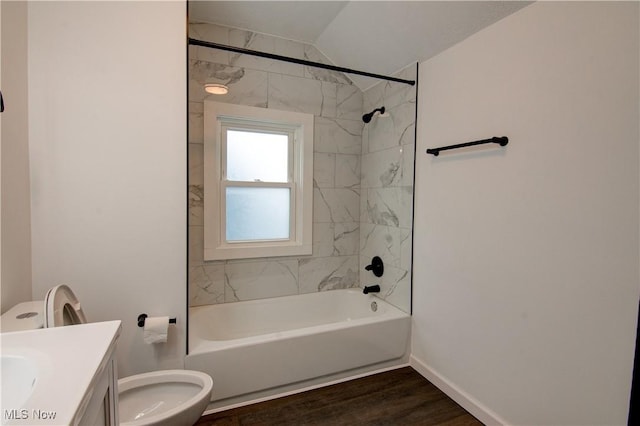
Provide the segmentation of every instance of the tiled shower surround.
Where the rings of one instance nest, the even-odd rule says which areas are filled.
[[[362,285],[381,284],[380,296],[406,312],[411,311],[411,277],[415,133],[416,88],[405,84],[383,81],[364,93],[363,108],[366,114],[384,104],[388,117],[376,116],[363,128],[362,141],[360,199],[360,278]],[[384,264],[384,274],[380,279],[364,269],[375,255],[382,257]],[[411,65],[395,75],[406,80],[417,80],[417,66]]]
[[[410,308],[410,280],[415,101],[415,88],[404,84],[382,82],[363,94],[343,73],[201,47],[189,46],[189,294],[191,306],[239,301],[377,284],[383,288],[380,295],[407,312]],[[203,102],[205,98],[221,102],[308,113],[315,115],[314,142],[313,254],[308,256],[212,261],[203,261]],[[251,32],[202,23],[188,26],[192,38],[320,62],[331,63],[316,49],[310,45]],[[363,269],[374,255],[380,255],[385,263],[385,275],[379,279]],[[219,82],[229,86],[229,93],[223,96],[207,95],[202,88],[205,82]],[[367,126],[362,122],[361,115],[384,103],[390,117],[375,117]],[[399,73],[400,78],[416,79],[415,65]]]

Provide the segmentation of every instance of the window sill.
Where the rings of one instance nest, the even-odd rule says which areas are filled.
[[[272,243],[267,247],[256,244],[235,244],[224,247],[209,248],[205,247],[204,252],[204,261],[255,258],[277,257],[290,256],[303,256],[312,254],[312,244],[297,244],[288,242],[282,245],[275,245]]]

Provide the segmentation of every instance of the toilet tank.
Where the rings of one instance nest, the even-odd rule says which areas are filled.
[[[3,332],[22,331],[43,328],[44,326],[44,302],[40,300],[41,301],[34,301],[24,302],[16,305],[0,316],[0,331]]]

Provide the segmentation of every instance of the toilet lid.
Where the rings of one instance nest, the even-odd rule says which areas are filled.
[[[49,290],[45,298],[45,328],[87,323],[86,318],[79,302],[72,290],[67,285],[59,285]]]

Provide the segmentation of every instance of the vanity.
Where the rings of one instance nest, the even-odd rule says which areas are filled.
[[[0,333],[1,369],[1,425],[118,425],[117,400],[118,396],[115,348],[121,329],[121,321],[109,321],[62,327],[4,333]]]

